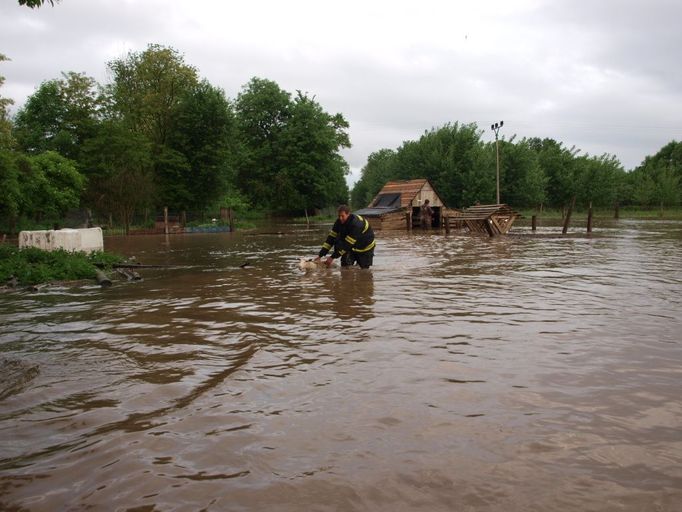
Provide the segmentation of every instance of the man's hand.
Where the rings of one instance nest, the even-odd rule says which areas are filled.
[[[317,257],[312,260],[312,261],[316,262],[316,263],[320,261],[321,257],[320,259],[320,256],[317,256]]]
[[[333,258],[330,256],[329,258],[328,256],[324,263],[327,267],[329,267],[331,266],[333,262]]]

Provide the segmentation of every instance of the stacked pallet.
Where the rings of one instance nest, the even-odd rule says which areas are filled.
[[[493,204],[491,205],[478,205],[465,209],[461,212],[454,212],[449,215],[447,219],[447,224],[450,229],[458,229],[466,227],[470,233],[482,234],[487,234],[491,237],[508,233],[516,219],[522,216],[506,204]]]

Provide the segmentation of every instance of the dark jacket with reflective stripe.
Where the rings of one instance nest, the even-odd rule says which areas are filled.
[[[337,219],[319,253],[320,257],[324,257],[333,247],[332,258],[337,258],[349,251],[360,253],[372,250],[375,246],[374,234],[367,220],[360,215],[350,214],[345,223]]]

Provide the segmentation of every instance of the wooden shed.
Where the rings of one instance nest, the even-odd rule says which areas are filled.
[[[443,219],[448,211],[446,206],[431,184],[428,179],[412,179],[414,180],[388,182],[375,197],[367,207],[354,212],[367,218],[374,230],[389,229],[408,229],[421,226],[421,205],[428,199],[434,213],[431,227],[437,228],[443,226]]]
[[[516,219],[522,216],[506,204],[492,204],[490,205],[476,205],[465,209],[461,211],[450,211],[445,221],[447,228],[466,228],[469,232],[479,234],[486,234],[490,236],[494,236],[508,233]]]

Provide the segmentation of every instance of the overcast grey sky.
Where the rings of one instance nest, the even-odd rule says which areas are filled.
[[[211,83],[224,89],[230,99],[254,76],[271,79],[291,93],[298,89],[312,93],[329,113],[341,112],[349,122],[352,148],[343,152],[353,171],[348,181],[355,182],[370,152],[395,147],[447,122],[477,123],[491,141],[490,123],[504,119],[503,135],[551,137],[592,155],[614,154],[629,171],[668,142],[682,139],[681,0],[561,0],[393,1],[254,0],[235,2],[212,0],[65,0],[34,10],[18,6],[17,0],[0,0],[0,51],[13,60],[0,64],[0,74],[7,78],[0,95],[15,100],[14,112],[44,80],[58,78],[63,71],[85,72],[102,83],[108,81],[106,62],[155,43],[172,46]]]

